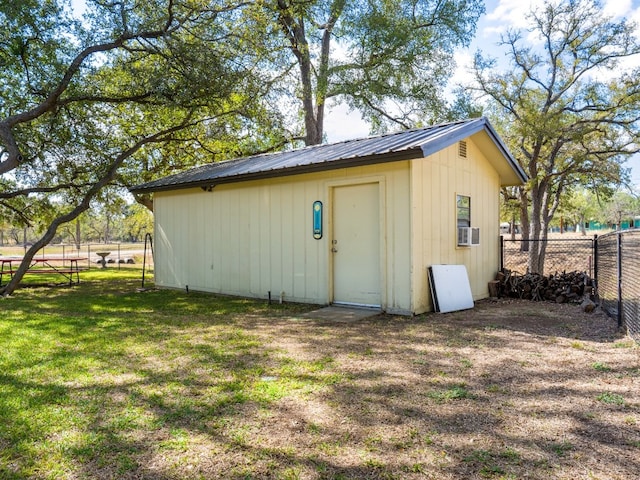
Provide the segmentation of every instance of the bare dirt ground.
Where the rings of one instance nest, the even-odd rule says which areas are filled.
[[[242,478],[242,462],[246,462],[247,478],[404,478],[463,479],[486,478],[525,479],[640,479],[640,348],[617,330],[615,322],[601,313],[585,314],[576,306],[506,300],[477,302],[475,310],[410,318],[381,316],[355,323],[304,320],[294,317],[252,318],[239,322],[285,356],[314,361],[325,359],[323,373],[334,380],[317,390],[283,398],[265,412],[246,404],[242,422],[233,426],[233,432],[244,431],[245,447],[219,453],[215,470],[221,478]]]

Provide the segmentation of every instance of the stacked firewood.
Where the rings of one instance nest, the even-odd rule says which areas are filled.
[[[587,296],[591,294],[593,282],[585,272],[569,272],[557,273],[546,276],[531,273],[521,274],[505,269],[497,274],[495,282],[491,282],[490,289],[493,296],[510,297],[540,301],[554,301],[558,303],[574,302],[579,303]]]

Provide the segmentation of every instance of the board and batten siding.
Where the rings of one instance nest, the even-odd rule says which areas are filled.
[[[327,304],[332,301],[332,267],[331,250],[332,189],[344,185],[375,183],[379,185],[381,202],[380,252],[382,308],[389,312],[411,313],[410,282],[411,282],[409,161],[395,162],[255,181],[217,185],[210,193],[198,188],[155,193],[154,201],[156,246],[155,281],[159,287],[180,288],[266,299],[269,290],[276,301],[283,291],[284,300],[308,303]],[[317,200],[323,201],[323,239],[313,239],[312,204]]]
[[[499,229],[499,200],[500,182],[498,174],[470,137],[467,141],[467,158],[459,157],[457,143],[422,159],[411,161],[412,265],[413,313],[420,313],[433,310],[426,268],[435,264],[462,264],[466,266],[474,300],[488,297],[488,282],[494,279],[499,263],[498,233]],[[457,218],[456,195],[470,196],[471,200],[471,227],[480,227],[480,245],[469,247],[457,246]]]

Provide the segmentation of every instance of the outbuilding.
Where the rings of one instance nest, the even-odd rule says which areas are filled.
[[[474,300],[488,296],[488,282],[494,278],[499,265],[499,188],[524,183],[526,176],[485,117],[395,133],[209,164],[131,188],[133,192],[153,192],[155,227],[155,282],[157,287],[176,288],[260,298],[268,297],[317,304],[347,304],[377,307],[389,313],[416,314],[432,310],[427,270],[433,264],[465,264]]]

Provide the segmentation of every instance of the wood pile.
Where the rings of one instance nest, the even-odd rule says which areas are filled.
[[[529,273],[523,275],[506,269],[497,274],[495,282],[490,282],[490,292],[491,296],[519,298],[540,301],[554,301],[558,303],[574,302],[578,303],[582,302],[585,295],[589,296],[592,292],[593,282],[585,272],[564,272],[545,276]]]

